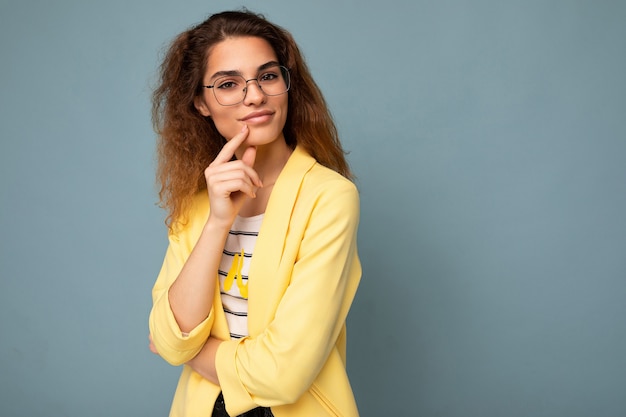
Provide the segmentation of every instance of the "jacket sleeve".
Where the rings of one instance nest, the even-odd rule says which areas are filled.
[[[167,249],[163,264],[152,291],[153,305],[149,319],[150,332],[159,355],[169,363],[176,366],[184,363],[195,357],[209,337],[214,318],[213,309],[206,319],[188,334],[182,333],[171,309],[168,294],[170,287],[177,277],[193,248],[195,240],[192,244],[190,235],[191,225],[177,232],[170,232],[169,239],[169,245]]]
[[[216,364],[218,376],[230,415],[237,415],[256,406],[274,406],[293,403],[310,387],[324,365],[343,327],[361,276],[361,269],[357,253],[356,241],[359,216],[359,200],[356,188],[352,183],[344,180],[337,185],[321,184],[322,189],[315,198],[293,267],[290,282],[268,327],[258,336],[222,343],[217,351]]]

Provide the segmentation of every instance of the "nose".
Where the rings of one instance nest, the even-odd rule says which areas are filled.
[[[252,79],[246,80],[246,84],[244,96],[244,104],[259,104],[265,102],[266,96],[259,84],[257,78]],[[254,81],[251,84],[255,87],[251,88],[250,81]]]

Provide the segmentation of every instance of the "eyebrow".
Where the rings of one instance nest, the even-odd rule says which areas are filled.
[[[235,70],[224,70],[214,73],[208,80],[214,80],[217,78],[227,76],[242,76],[242,72]],[[264,64],[263,64],[257,68],[257,72],[264,71],[262,70],[281,65],[276,61],[270,61]]]

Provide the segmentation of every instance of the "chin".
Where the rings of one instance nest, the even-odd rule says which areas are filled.
[[[251,127],[249,135],[245,142],[251,146],[259,146],[266,145],[272,143],[277,140],[284,140],[283,137],[282,131],[277,131],[273,129],[269,129],[257,128]]]

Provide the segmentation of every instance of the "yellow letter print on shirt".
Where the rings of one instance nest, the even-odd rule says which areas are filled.
[[[242,249],[240,253],[236,253],[234,256],[233,262],[230,269],[224,282],[224,290],[228,292],[231,288],[234,280],[236,279],[237,286],[242,297],[246,299],[248,298],[248,284],[243,282],[242,272],[244,257],[244,250]]]

